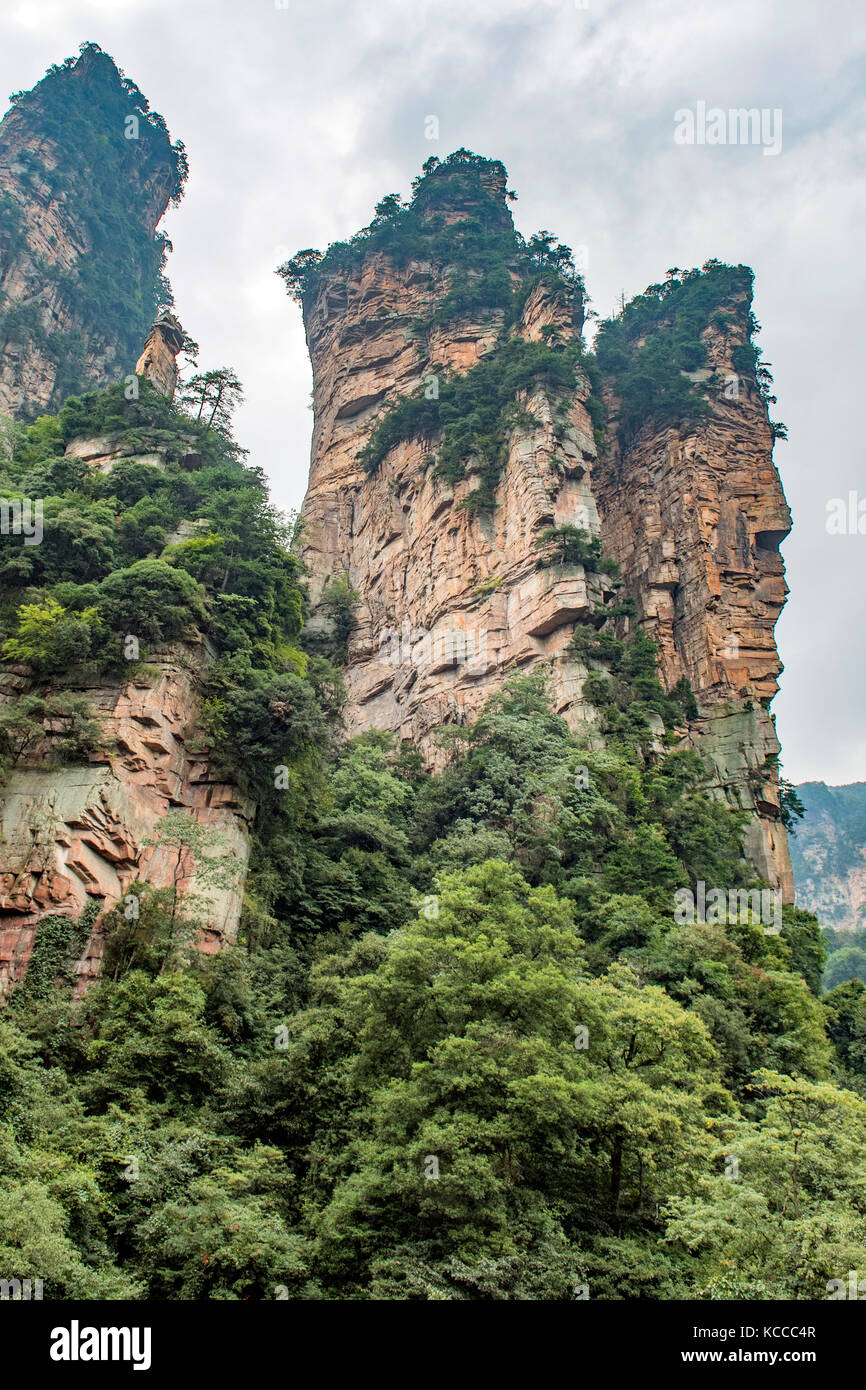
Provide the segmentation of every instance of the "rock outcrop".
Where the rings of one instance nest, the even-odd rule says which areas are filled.
[[[494,508],[477,512],[461,506],[481,484],[480,468],[469,466],[465,479],[450,484],[424,465],[430,448],[421,440],[407,440],[370,479],[356,458],[383,406],[423,385],[434,363],[447,374],[467,371],[492,349],[503,320],[460,323],[459,334],[434,329],[424,358],[407,329],[409,318],[434,308],[437,294],[429,289],[430,267],[413,263],[400,273],[380,257],[365,265],[358,285],[348,283],[346,306],[334,316],[331,286],[324,288],[308,316],[316,418],[310,486],[303,507],[305,551],[315,601],[329,579],[345,572],[360,595],[347,669],[349,725],[353,733],[384,727],[418,743],[436,762],[435,732],[445,724],[471,722],[505,674],[543,659],[555,661],[554,695],[560,710],[585,713],[574,665],[559,658],[576,622],[589,618],[607,592],[604,575],[590,574],[579,564],[538,568],[537,538],[546,527],[574,522],[597,534],[599,522],[588,478],[596,450],[584,402],[590,386],[585,379],[570,404],[568,419],[559,421],[542,390],[528,396],[524,406],[535,423],[518,423],[510,430]],[[543,327],[563,319],[562,309],[539,292],[528,300],[514,335],[538,341]]]
[[[27,416],[59,406],[67,395],[103,386],[132,371],[135,356],[166,285],[160,280],[166,242],[155,230],[170,200],[179,196],[185,167],[181,147],[172,147],[162,119],[150,111],[136,86],[121,75],[109,57],[93,44],[85,46],[80,57],[52,70],[32,91],[18,95],[0,125],[0,413]]]
[[[175,886],[194,899],[204,921],[198,944],[208,952],[236,936],[253,809],[232,786],[216,781],[207,768],[207,746],[197,722],[197,671],[208,658],[204,649],[188,648],[153,655],[152,670],[116,686],[84,690],[102,729],[105,750],[85,764],[56,767],[18,766],[9,776],[0,795],[0,990],[23,977],[41,917],[52,914],[77,918],[91,901],[108,910],[121,902],[134,882],[143,881],[155,888]],[[160,827],[171,810],[181,810],[212,831],[212,853],[237,864],[236,882],[216,887],[199,880],[187,849],[172,842],[160,844]],[[76,968],[79,992],[99,974],[104,937],[98,917]],[[5,696],[14,691],[15,677],[4,677]]]
[[[177,386],[178,378],[177,356],[184,349],[185,335],[182,327],[174,315],[167,313],[159,317],[150,330],[143,350],[135,366],[135,374],[147,378],[161,394],[172,400]]]
[[[700,705],[700,717],[691,724],[690,741],[713,771],[711,787],[732,805],[752,813],[747,839],[748,853],[763,877],[793,901],[793,880],[785,831],[780,820],[777,761],[781,750],[769,711],[782,667],[773,632],[788,593],[779,545],[791,529],[791,516],[772,457],[773,439],[765,402],[754,380],[735,371],[732,356],[748,335],[749,304],[740,296],[724,306],[731,317],[723,328],[710,323],[702,334],[710,364],[706,370],[708,414],[694,425],[660,429],[649,423],[624,445],[620,437],[616,378],[607,381],[608,422],[600,461],[592,480],[601,516],[604,551],[619,563],[628,593],[637,600],[639,619],[658,644],[663,680],[669,689],[685,676]],[[727,390],[711,388],[711,381],[727,383]]]
[[[236,937],[255,806],[233,786],[216,778],[208,764],[209,745],[198,722],[202,679],[214,654],[205,639],[147,652],[147,665],[116,684],[63,687],[63,695],[84,695],[99,726],[101,749],[85,762],[52,766],[50,741],[33,749],[9,774],[0,792],[0,992],[24,976],[41,919],[54,915],[79,919],[89,904],[99,908],[75,966],[79,994],[100,972],[105,939],[103,913],[123,903],[132,885],[141,882],[155,889],[176,887],[199,926],[198,945],[209,952]],[[132,454],[120,436],[73,440],[65,452],[106,474],[118,463],[139,462],[165,468],[165,446],[156,441],[151,451]],[[0,680],[0,702],[12,699],[31,689],[27,669],[6,668]],[[174,811],[190,817],[204,834],[200,854],[177,823],[173,835],[165,837],[165,818]],[[170,544],[195,534],[198,522],[186,521],[167,539]],[[233,870],[212,878],[204,861],[213,856]],[[193,466],[200,460],[193,451],[186,457]]]
[[[669,689],[686,676],[700,709],[683,737],[702,754],[713,793],[750,813],[746,850],[764,879],[793,897],[786,837],[779,815],[776,761],[779,749],[768,708],[781,668],[772,632],[787,592],[779,546],[791,521],[772,455],[773,437],[760,387],[745,381],[738,399],[717,398],[698,425],[661,429],[648,424],[626,448],[618,440],[616,379],[603,382],[608,417],[600,450],[589,411],[590,383],[578,354],[575,387],[564,395],[545,386],[518,393],[489,504],[473,506],[472,493],[485,485],[485,459],[470,457],[460,478],[448,480],[435,465],[438,440],[406,432],[369,472],[362,454],[397,403],[471,370],[507,339],[577,345],[583,318],[580,294],[564,295],[554,276],[531,274],[526,257],[502,255],[519,311],[491,306],[448,314],[455,284],[477,286],[485,273],[459,263],[461,244],[484,218],[497,236],[507,213],[503,166],[478,163],[474,197],[465,165],[438,168],[420,183],[408,215],[419,249],[394,255],[373,235],[323,262],[298,282],[313,369],[315,414],[309,487],[301,512],[316,627],[327,630],[335,585],[343,575],[358,597],[346,664],[349,731],[384,728],[417,742],[433,764],[439,759],[436,732],[445,724],[469,722],[509,673],[547,663],[556,707],[573,727],[592,725],[595,713],[582,696],[586,668],[567,648],[577,625],[594,621],[611,588],[609,576],[583,564],[539,566],[539,540],[552,527],[573,525],[602,540],[604,554],[617,562],[640,621],[660,644],[662,677]],[[696,390],[717,373],[731,374],[731,351],[748,336],[746,303],[731,306],[731,320],[704,324],[710,367],[694,374]],[[424,227],[434,218],[436,255],[425,254]]]

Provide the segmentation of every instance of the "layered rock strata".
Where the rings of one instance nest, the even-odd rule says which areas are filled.
[[[41,918],[52,915],[79,918],[89,903],[100,910],[75,967],[79,994],[100,972],[105,938],[101,913],[123,902],[133,884],[143,882],[155,889],[177,887],[199,927],[200,948],[211,952],[236,937],[255,806],[233,786],[215,778],[208,765],[208,743],[198,722],[202,677],[213,655],[204,640],[147,653],[147,667],[123,682],[62,691],[86,696],[100,727],[102,750],[84,763],[45,767],[50,740],[10,773],[0,793],[0,992],[24,976]],[[73,441],[66,451],[105,473],[123,459],[165,466],[158,444],[152,452],[130,455],[114,437]],[[159,842],[165,817],[174,810],[189,815],[204,829],[208,843],[199,859],[174,836]],[[0,699],[8,700],[29,690],[27,672],[8,667],[3,676]],[[216,882],[200,872],[203,859],[213,856],[235,869]],[[195,533],[196,522],[188,521],[168,541],[179,541]]]
[[[302,301],[314,380],[314,424],[309,488],[303,505],[304,549],[314,605],[343,574],[358,595],[346,669],[349,731],[385,728],[420,745],[433,765],[441,759],[436,734],[446,724],[471,722],[509,673],[547,663],[556,707],[573,727],[592,725],[595,711],[581,697],[586,668],[566,650],[577,624],[591,620],[607,596],[610,580],[579,565],[539,568],[538,538],[550,527],[571,523],[602,537],[604,553],[619,562],[626,591],[637,600],[639,619],[660,643],[662,677],[669,688],[686,675],[700,705],[686,737],[705,759],[713,793],[749,812],[746,850],[764,879],[793,897],[786,837],[780,820],[775,762],[779,747],[768,709],[781,667],[772,632],[787,593],[779,547],[791,521],[772,457],[772,437],[761,392],[745,383],[740,400],[717,402],[699,428],[647,430],[624,452],[616,439],[616,382],[606,384],[609,421],[599,455],[587,409],[589,383],[581,372],[564,417],[544,390],[520,399],[533,424],[516,424],[508,435],[493,507],[461,507],[481,483],[482,464],[469,461],[461,481],[450,485],[430,466],[431,442],[411,437],[392,447],[371,476],[357,456],[394,402],[425,387],[438,373],[464,374],[495,348],[506,314],[498,309],[440,322],[448,285],[447,265],[416,259],[405,264],[377,250],[338,272],[320,274]],[[581,326],[549,284],[533,287],[507,334],[529,340],[576,338]],[[713,371],[729,370],[732,345],[743,340],[735,327],[705,330]],[[478,211],[464,197],[438,214],[454,232]],[[327,601],[312,620],[325,627]]]
[[[658,643],[662,678],[669,689],[685,675],[698,701],[701,717],[691,722],[689,739],[712,771],[711,788],[733,806],[750,812],[747,852],[763,877],[793,901],[793,882],[786,833],[780,819],[777,760],[781,751],[769,710],[782,668],[773,632],[788,593],[779,545],[791,528],[791,516],[772,456],[773,438],[764,401],[754,381],[735,372],[731,354],[745,338],[748,303],[726,305],[733,317],[729,327],[708,326],[702,335],[708,351],[708,367],[695,376],[736,384],[732,393],[708,388],[709,415],[692,427],[660,429],[648,424],[624,447],[619,437],[616,380],[607,382],[608,415],[605,444],[592,481],[602,519],[603,550],[619,563],[627,590],[637,600],[639,619]]]
[[[31,91],[18,96],[0,124],[0,413],[32,415],[61,404],[64,395],[104,386],[132,370],[134,351],[127,357],[97,305],[111,305],[119,289],[118,273],[124,278],[124,301],[146,303],[156,290],[157,265],[137,264],[133,253],[120,244],[129,227],[105,226],[99,211],[105,197],[115,195],[115,174],[70,154],[67,137],[72,127],[64,122],[67,111],[84,109],[94,129],[104,114],[107,90],[120,111],[103,133],[124,172],[123,205],[144,246],[153,246],[155,230],[177,188],[177,163],[165,128],[122,113],[135,110],[132,85],[124,81],[108,56],[91,44],[74,63],[52,71]],[[148,319],[142,325],[123,324],[140,344]],[[140,292],[137,299],[125,293],[134,287]],[[125,128],[125,118],[139,123]]]
[[[792,855],[798,903],[817,915],[823,926],[840,931],[861,932],[866,930],[866,782],[831,787],[823,783],[809,782],[796,787],[805,812],[792,840]]]
[[[459,335],[434,330],[424,360],[405,329],[409,315],[430,306],[427,266],[413,264],[399,274],[380,259],[365,267],[359,285],[349,287],[345,311],[332,317],[328,290],[322,292],[308,323],[314,366],[316,413],[313,468],[303,512],[308,567],[314,601],[329,578],[346,572],[360,594],[347,671],[350,729],[387,728],[418,743],[436,760],[435,731],[445,724],[471,722],[508,671],[555,659],[554,695],[560,710],[585,713],[573,664],[558,660],[576,622],[598,609],[610,582],[576,564],[539,569],[536,539],[546,527],[573,522],[597,534],[599,522],[589,480],[595,445],[584,403],[589,387],[586,381],[571,403],[567,423],[559,424],[543,391],[529,396],[524,405],[537,424],[512,429],[493,510],[476,513],[460,506],[481,483],[480,468],[470,467],[456,486],[439,478],[425,462],[429,450],[421,440],[407,440],[371,478],[355,458],[383,405],[423,385],[433,361],[449,372],[464,372],[492,348],[502,322],[461,322]],[[533,341],[562,313],[539,292],[530,298],[514,331]],[[419,306],[419,281],[428,300]]]
[[[55,768],[19,767],[10,774],[0,798],[0,988],[23,978],[41,917],[53,914],[76,917],[94,900],[105,910],[117,905],[137,880],[156,888],[173,887],[193,899],[203,918],[199,946],[209,952],[236,936],[253,809],[232,786],[213,780],[197,723],[197,681],[187,653],[165,653],[154,663],[159,674],[133,678],[119,686],[85,690],[103,731],[107,751],[85,764]],[[213,828],[214,851],[239,865],[235,885],[216,889],[196,879],[195,867],[184,850],[159,843],[160,824],[173,808],[191,813],[201,825]],[[99,974],[104,937],[98,918],[76,968],[79,992]],[[3,684],[8,695],[12,677]]]

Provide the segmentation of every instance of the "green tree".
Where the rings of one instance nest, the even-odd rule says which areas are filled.
[[[97,610],[100,620],[119,637],[129,634],[138,637],[144,643],[157,643],[190,635],[192,623],[206,621],[202,590],[190,574],[159,559],[143,559],[124,569],[116,571],[106,578],[99,587]]]
[[[181,393],[181,404],[193,417],[197,423],[203,423],[208,430],[212,429],[230,436],[233,413],[243,401],[243,390],[240,380],[231,368],[223,367],[194,375],[184,386]]]
[[[726,1127],[725,1143],[715,1158],[720,1170],[727,1153],[729,1176],[705,1174],[694,1193],[681,1196],[668,1203],[667,1239],[695,1260],[695,1292],[699,1298],[827,1298],[830,1279],[847,1280],[848,1269],[859,1267],[866,1230],[866,1192],[862,1156],[866,1132],[866,1102],[848,1091],[763,1070],[755,1074],[754,1092],[765,1099],[765,1113],[758,1122],[732,1121]]]
[[[16,697],[0,704],[0,765],[5,773],[13,766],[39,753],[40,762],[55,766],[62,762],[82,761],[103,747],[102,731],[86,697],[60,694],[44,697],[33,694]]]
[[[188,974],[173,970],[153,978],[139,970],[131,970],[115,984],[105,989],[99,1001],[99,1032],[90,1044],[89,1057],[93,1070],[84,1092],[90,1104],[104,1105],[112,1099],[121,1102],[137,1090],[176,1113],[192,1100],[204,1096],[225,1075],[230,1064],[229,1054],[221,1047],[204,1022],[205,996],[202,986]]]
[[[328,960],[314,970],[316,1008],[298,1019],[287,1067],[313,1185],[310,1193],[323,1207],[316,1221],[317,1267],[332,1288],[375,1289],[388,1298],[423,1279],[460,1298],[454,1268],[463,1269],[463,1287],[488,1279],[494,1297],[515,1296],[512,1266],[517,1260],[547,1297],[567,1297],[584,1264],[576,1232],[598,1223],[620,1223],[654,1207],[660,1192],[687,1186],[707,1152],[707,1118],[702,1101],[713,1053],[703,1025],[654,989],[644,990],[626,970],[596,985],[584,975],[569,907],[548,888],[532,888],[512,867],[493,861],[440,881],[436,913],[424,913],[378,946],[368,937],[344,961]],[[498,1291],[495,1270],[511,1271]]]
[[[53,598],[49,596],[39,602],[21,605],[17,612],[17,635],[2,643],[3,660],[22,663],[31,667],[36,675],[43,676],[65,672],[87,660],[98,638],[99,616],[94,606],[75,614],[69,613]]]

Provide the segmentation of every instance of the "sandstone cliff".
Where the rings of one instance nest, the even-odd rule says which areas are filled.
[[[79,993],[100,973],[104,945],[103,912],[123,904],[132,885],[143,882],[155,889],[176,887],[201,925],[197,943],[207,952],[236,937],[255,805],[235,787],[219,779],[208,766],[209,745],[198,722],[203,679],[215,653],[202,638],[147,651],[147,665],[115,683],[61,684],[63,696],[85,696],[99,727],[101,748],[86,759],[58,766],[53,758],[50,720],[46,739],[31,747],[10,772],[0,790],[0,992],[24,977],[40,921],[50,915],[90,921],[74,969]],[[118,465],[165,466],[165,445],[156,440],[148,452],[132,452],[119,436],[71,440],[66,455],[105,475]],[[211,841],[203,852],[235,867],[216,882],[201,873],[203,861],[183,839],[163,837],[166,816],[175,810],[190,816]],[[0,704],[33,689],[27,669],[6,666],[0,678]],[[179,543],[196,534],[197,522],[185,521],[166,540]]]
[[[215,781],[208,770],[206,751],[196,720],[198,705],[196,672],[202,653],[188,651],[163,653],[155,663],[156,672],[116,686],[85,690],[102,727],[107,750],[86,764],[59,767],[19,766],[9,775],[0,799],[0,990],[23,977],[41,918],[53,914],[78,918],[90,902],[107,911],[121,902],[133,883],[143,880],[156,889],[177,885],[181,892],[207,901],[206,922],[198,943],[207,951],[236,936],[243,877],[233,887],[215,891],[200,883],[180,848],[159,844],[160,824],[174,807],[190,812],[201,825],[214,828],[221,855],[246,865],[252,808],[231,786]],[[76,968],[79,992],[99,974],[104,940],[98,917],[86,940]],[[3,691],[15,690],[6,676]]]
[[[580,564],[539,569],[534,541],[546,526],[582,522],[595,533],[599,523],[588,475],[596,447],[583,401],[590,387],[585,379],[569,405],[568,419],[558,422],[543,390],[526,394],[525,407],[536,423],[517,423],[510,432],[494,508],[476,511],[460,507],[481,485],[481,467],[470,464],[464,479],[452,484],[426,467],[427,441],[410,438],[369,479],[356,457],[383,405],[423,385],[433,363],[446,374],[465,372],[493,347],[503,317],[461,321],[458,332],[434,328],[422,358],[406,326],[410,317],[431,309],[438,298],[429,284],[431,267],[413,263],[400,273],[379,256],[364,266],[359,285],[349,287],[346,309],[333,316],[328,289],[323,289],[307,320],[313,361],[316,418],[310,486],[302,511],[313,598],[319,597],[328,578],[347,571],[360,596],[347,669],[349,729],[389,728],[436,754],[430,735],[447,722],[470,722],[508,671],[560,654],[576,621],[592,613],[606,594],[604,576],[588,574]],[[533,341],[564,312],[539,289],[529,298],[513,331]],[[567,712],[582,707],[574,663],[556,662],[556,705]]]
[[[772,454],[774,439],[764,396],[754,376],[734,366],[749,336],[750,292],[745,285],[725,300],[701,333],[709,365],[691,374],[709,410],[694,423],[668,428],[651,420],[623,439],[616,373],[606,379],[608,414],[604,447],[592,481],[601,513],[604,550],[619,563],[628,591],[637,601],[639,618],[658,644],[664,681],[670,687],[685,675],[698,701],[701,716],[691,723],[689,739],[712,771],[711,787],[731,804],[752,812],[747,841],[749,856],[767,881],[783,888],[786,900],[794,900],[786,833],[780,821],[777,760],[781,750],[769,712],[782,667],[773,632],[788,593],[779,546],[792,527],[790,514]]]
[[[697,423],[662,427],[652,419],[622,441],[615,372],[600,383],[608,411],[603,436],[596,428],[587,360],[578,348],[583,320],[581,285],[553,273],[565,262],[550,238],[531,254],[511,230],[502,165],[453,159],[418,181],[412,206],[398,214],[387,199],[368,232],[320,260],[308,251],[282,271],[302,303],[313,369],[315,417],[309,487],[303,506],[304,554],[318,611],[311,626],[327,629],[334,583],[345,575],[358,597],[346,665],[349,732],[383,727],[415,741],[437,762],[436,731],[447,723],[469,722],[509,672],[547,663],[556,706],[572,726],[593,724],[594,712],[581,693],[588,668],[567,648],[577,625],[595,621],[612,588],[610,576],[593,563],[538,564],[546,532],[569,525],[601,538],[643,623],[660,644],[662,677],[669,688],[687,677],[699,711],[681,734],[704,757],[713,793],[750,812],[746,849],[764,879],[794,897],[785,832],[779,817],[776,764],[779,748],[768,709],[781,667],[772,632],[787,593],[778,546],[791,524],[774,461],[766,401],[752,370],[730,400],[722,392],[734,351],[750,338],[748,293],[740,290],[712,321],[708,312],[699,326],[709,365],[689,375],[689,391],[706,400]],[[503,429],[497,469],[491,473],[486,438],[468,453],[461,475],[442,473],[441,433],[420,427],[382,434],[400,403],[434,393],[502,349],[503,342],[542,343],[573,351],[576,384],[565,392],[543,381],[515,392],[515,408]],[[511,294],[498,293],[504,274]],[[465,244],[481,248],[474,262]]]
[[[132,371],[138,350],[157,307],[169,293],[161,272],[167,243],[155,230],[170,200],[180,196],[186,167],[181,146],[172,146],[162,118],[148,110],[143,96],[96,45],[89,44],[78,59],[53,69],[31,92],[19,94],[0,125],[0,413],[29,416],[62,403],[65,396],[103,385]]]

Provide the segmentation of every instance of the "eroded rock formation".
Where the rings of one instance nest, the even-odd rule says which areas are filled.
[[[78,993],[99,975],[105,938],[102,914],[124,901],[131,885],[140,881],[155,889],[177,887],[200,926],[199,947],[210,952],[236,937],[255,806],[233,786],[217,779],[208,765],[209,745],[198,722],[202,677],[214,653],[202,639],[147,653],[147,666],[121,683],[63,689],[64,695],[85,695],[100,727],[102,750],[81,763],[52,766],[50,740],[31,749],[8,776],[0,792],[0,992],[24,976],[41,918],[54,914],[78,919],[90,903],[100,908],[75,967]],[[158,443],[150,453],[131,454],[116,437],[72,441],[66,452],[106,474],[119,462],[137,461],[165,467]],[[199,858],[175,836],[159,843],[165,819],[173,810],[188,814],[203,828],[208,842]],[[32,687],[26,668],[5,668],[0,686],[0,700],[13,699]],[[199,872],[204,859],[213,855],[236,869],[216,883]],[[188,521],[166,539],[171,543],[195,535],[196,521]]]
[[[174,315],[167,313],[157,319],[149,333],[143,350],[135,366],[135,373],[146,378],[169,400],[173,399],[178,380],[177,357],[184,347],[185,337],[182,327]]]
[[[461,321],[458,334],[434,328],[424,358],[406,327],[410,318],[436,305],[428,266],[411,264],[402,274],[378,257],[364,267],[359,284],[347,286],[347,303],[335,315],[331,287],[324,288],[307,321],[314,368],[316,418],[310,484],[302,512],[314,600],[329,578],[347,572],[360,597],[347,670],[350,729],[388,728],[420,744],[436,760],[435,731],[445,723],[473,721],[491,691],[512,669],[559,657],[575,622],[590,615],[606,593],[604,576],[588,574],[580,564],[539,568],[535,540],[545,527],[574,522],[597,534],[599,522],[588,474],[597,449],[583,402],[590,388],[585,378],[564,421],[557,421],[542,390],[526,397],[526,411],[537,423],[516,425],[510,433],[494,509],[474,512],[460,506],[481,484],[480,470],[469,465],[465,479],[451,485],[424,464],[430,448],[423,440],[406,440],[371,478],[356,458],[383,406],[423,385],[434,363],[447,372],[465,372],[493,347],[503,316],[483,322]],[[569,329],[564,308],[540,291],[531,295],[513,332],[536,341],[547,324]],[[586,715],[573,662],[556,661],[554,685],[558,708]]]
[[[797,786],[805,814],[792,841],[792,858],[799,904],[817,915],[824,926],[839,931],[862,932],[866,927],[866,782],[832,787],[816,781]]]
[[[358,456],[394,404],[445,376],[467,373],[505,337],[565,344],[579,340],[583,317],[547,276],[526,286],[513,322],[497,307],[447,317],[443,310],[453,281],[439,231],[439,257],[395,256],[377,248],[317,269],[300,293],[313,369],[315,417],[309,487],[302,511],[315,626],[327,627],[330,585],[344,575],[358,596],[346,667],[349,732],[382,727],[416,742],[437,762],[436,731],[447,723],[469,722],[509,673],[547,662],[556,706],[573,727],[593,723],[594,712],[581,695],[587,668],[567,650],[576,625],[594,619],[611,581],[579,564],[539,568],[539,539],[547,528],[572,524],[602,538],[604,553],[617,562],[641,621],[659,643],[662,676],[669,689],[686,676],[700,707],[682,737],[704,757],[713,793],[750,812],[746,849],[763,878],[794,897],[785,832],[779,817],[776,759],[780,750],[768,709],[781,667],[772,632],[787,592],[779,546],[791,519],[772,457],[773,438],[760,388],[744,379],[736,399],[709,388],[710,379],[735,377],[730,352],[748,336],[747,303],[728,305],[731,319],[704,324],[709,366],[693,375],[696,389],[713,395],[709,413],[694,426],[643,429],[625,448],[618,441],[617,380],[604,382],[608,419],[599,451],[587,407],[590,385],[582,368],[563,408],[545,388],[519,395],[522,414],[508,431],[492,506],[465,506],[482,481],[483,463],[471,460],[455,484],[436,473],[436,438],[406,437],[392,446],[371,473]],[[457,246],[462,227],[491,214],[484,198],[467,196],[465,170],[452,203],[441,190],[431,211],[422,184],[410,211],[437,217]],[[506,219],[505,184],[495,164],[478,181]],[[513,288],[519,291],[526,268],[504,260]]]
[[[116,686],[85,690],[103,731],[107,751],[85,764],[46,769],[37,765],[18,767],[8,776],[0,801],[0,988],[23,977],[40,919],[49,914],[78,917],[91,900],[108,909],[119,903],[133,883],[141,879],[156,888],[176,886],[201,901],[204,924],[200,940],[201,949],[213,950],[236,934],[252,809],[233,787],[214,780],[207,767],[207,748],[196,721],[198,705],[195,670],[206,654],[188,648],[156,655],[155,672]],[[187,851],[159,843],[160,824],[172,809],[188,810],[202,826],[213,827],[215,851],[239,865],[236,885],[219,889],[198,881]],[[99,973],[104,939],[98,918],[77,966],[79,991]],[[4,690],[8,696],[13,678],[5,677]]]
[[[179,195],[178,155],[158,117],[145,113],[141,95],[96,45],[87,45],[79,58],[53,70],[31,91],[18,96],[0,125],[0,413],[27,416],[61,404],[67,395],[102,386],[132,371],[136,352],[154,313],[164,244],[156,228],[171,198]]]
[[[788,593],[779,546],[792,527],[790,513],[772,456],[773,438],[765,402],[753,381],[735,370],[731,354],[747,337],[747,302],[728,303],[731,324],[721,328],[710,322],[702,335],[709,356],[705,376],[727,384],[727,390],[708,390],[709,414],[692,427],[644,428],[624,447],[619,436],[615,378],[607,383],[608,420],[604,447],[592,481],[601,515],[604,551],[618,562],[629,593],[637,599],[640,620],[658,643],[663,679],[669,688],[685,675],[700,705],[700,717],[691,722],[689,739],[712,771],[711,787],[731,804],[754,813],[747,835],[748,854],[764,878],[793,900],[793,883],[786,834],[780,820],[777,761],[781,750],[769,712],[782,667],[773,632]]]

